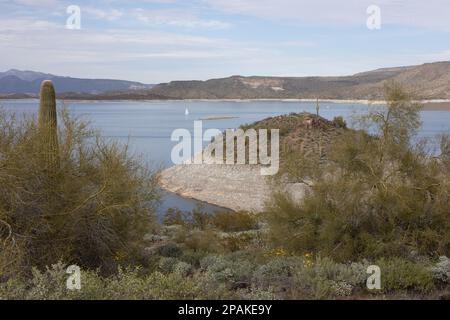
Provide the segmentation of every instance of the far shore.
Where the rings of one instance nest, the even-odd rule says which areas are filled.
[[[157,102],[159,103],[179,101],[186,102],[258,102],[300,102],[315,103],[317,99],[166,99],[162,100],[158,99],[113,99],[109,100],[101,99],[59,99],[57,100],[68,102],[88,102],[92,103],[111,102]],[[319,99],[320,103],[351,104],[379,105],[383,105],[387,102],[380,100],[369,100],[347,99]],[[433,110],[437,111],[444,110],[450,110],[450,99],[434,99],[418,101],[423,104],[425,110]],[[14,99],[6,97],[0,97],[0,106],[1,102],[22,100],[25,101],[38,101],[38,98],[18,98]]]

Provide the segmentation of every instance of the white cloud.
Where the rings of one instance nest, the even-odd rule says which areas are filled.
[[[135,9],[133,13],[138,20],[147,24],[154,25],[163,25],[176,27],[189,28],[223,29],[228,28],[232,25],[229,23],[217,20],[205,20],[198,17],[193,13],[187,11],[176,9],[165,9],[153,10]]]
[[[70,76],[122,78],[153,83],[180,78],[188,78],[187,73],[193,78],[198,77],[185,69],[197,64],[213,66],[219,61],[238,61],[252,57],[257,49],[251,48],[247,44],[237,43],[226,39],[158,31],[146,29],[94,29],[66,30],[63,23],[57,24],[43,20],[34,21],[31,17],[27,18],[0,20],[0,51],[2,55],[0,62],[0,70],[13,68],[43,71]],[[166,72],[158,75],[159,79],[152,75],[155,69],[162,69],[162,65],[166,65]],[[174,68],[173,63],[180,64],[183,60],[183,68]]]
[[[59,4],[57,0],[14,0],[15,3],[22,5],[30,6],[43,7],[53,7]]]
[[[105,19],[111,21],[117,20],[123,16],[123,12],[119,10],[115,9],[111,9],[105,10],[87,6],[82,6],[81,9],[81,14],[86,13],[96,19]]]
[[[446,61],[450,61],[450,50],[443,50],[445,51],[431,53],[419,55],[418,58],[426,62]]]
[[[289,41],[285,41],[278,44],[277,45],[285,46],[286,47],[315,47],[316,45],[316,43],[311,41],[293,40]]]
[[[291,23],[305,23],[318,25],[335,26],[366,25],[367,16],[366,9],[373,4],[380,6],[383,24],[421,27],[446,31],[450,31],[450,20],[448,16],[450,11],[450,1],[446,0],[373,0],[318,0],[312,1],[304,0],[202,0],[213,8],[229,13],[249,15],[268,19],[285,20]]]

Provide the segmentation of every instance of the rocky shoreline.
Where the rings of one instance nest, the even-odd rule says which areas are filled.
[[[257,165],[197,164],[184,164],[171,167],[161,172],[159,180],[161,188],[184,197],[198,200],[236,211],[260,212],[264,210],[265,205],[269,202],[274,192],[279,191],[284,192],[288,192],[295,200],[300,201],[309,189],[307,185],[302,183],[288,184],[284,185],[282,190],[278,190],[274,189],[269,177],[260,174],[261,167]]]

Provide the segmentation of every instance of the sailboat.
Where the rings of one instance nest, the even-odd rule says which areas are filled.
[[[186,106],[185,113],[186,116],[189,115],[189,111],[187,107]]]

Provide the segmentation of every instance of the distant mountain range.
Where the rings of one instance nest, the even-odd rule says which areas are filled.
[[[39,91],[40,83],[44,80],[52,80],[58,93],[70,92],[79,93],[99,94],[112,91],[130,91],[146,89],[150,89],[152,85],[145,84],[138,82],[120,80],[100,79],[84,79],[58,76],[45,73],[30,71],[24,71],[13,69],[5,72],[0,72],[0,93],[21,95],[26,94],[37,94]]]
[[[57,76],[37,72],[12,70],[0,74],[0,97],[7,98],[23,98],[37,95],[40,83],[44,79],[50,79],[54,81],[58,96],[68,99],[139,99],[279,99],[382,99],[382,85],[388,80],[395,80],[416,93],[417,97],[423,99],[450,99],[450,62],[438,62],[414,66],[379,69],[349,76],[331,77],[276,77],[254,76],[249,77],[239,76],[203,81],[174,81],[153,86],[136,82],[117,80],[93,79],[81,79]]]
[[[226,78],[203,81],[175,81],[165,84],[160,84],[150,89],[152,93],[173,98],[192,99],[311,99],[319,98],[324,99],[377,99],[382,98],[382,88],[385,81],[391,79],[399,82],[416,93],[419,98],[426,99],[450,99],[450,62],[439,62],[415,66],[380,69],[348,76],[334,77],[267,77],[255,76],[251,77],[235,76]]]

